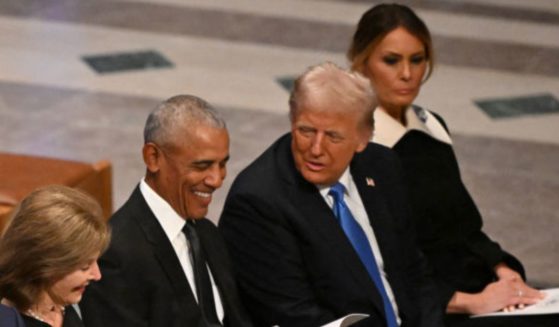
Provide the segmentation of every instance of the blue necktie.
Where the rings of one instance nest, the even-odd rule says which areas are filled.
[[[368,240],[364,231],[354,218],[344,200],[344,193],[345,189],[344,185],[338,182],[330,188],[329,194],[334,198],[333,210],[344,232],[350,241],[375,284],[382,298],[386,318],[388,327],[398,327],[396,316],[383,284],[378,267]]]

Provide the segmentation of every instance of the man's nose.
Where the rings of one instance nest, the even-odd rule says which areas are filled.
[[[206,177],[205,181],[206,185],[207,185],[215,189],[219,188],[221,186],[226,175],[226,170],[225,166],[222,167],[218,165],[215,165],[215,166],[209,169],[208,174]]]
[[[322,133],[318,133],[313,137],[311,147],[311,154],[314,156],[320,156],[323,152],[323,145],[324,137]]]

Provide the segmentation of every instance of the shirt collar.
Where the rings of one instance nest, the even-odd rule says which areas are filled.
[[[345,186],[346,194],[350,194],[350,191],[354,190],[353,189],[354,185],[351,181],[351,176],[349,166],[348,166],[342,175],[339,179],[338,182]],[[319,191],[324,198],[328,197],[328,192],[329,192],[332,185],[316,185],[319,190]]]
[[[406,116],[407,126],[404,126],[385,111],[381,107],[377,107],[374,112],[375,128],[371,141],[391,148],[408,132],[412,130],[420,131],[443,143],[452,144],[451,138],[435,116],[427,110],[417,107],[411,107],[407,108],[405,114]]]
[[[176,212],[169,204],[146,183],[143,177],[140,183],[140,190],[149,207],[162,227],[169,240],[174,240],[182,231],[186,221],[180,216]]]

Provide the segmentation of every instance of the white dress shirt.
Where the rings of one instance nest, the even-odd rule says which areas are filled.
[[[352,177],[348,167],[338,181],[345,186],[346,191],[344,195],[344,199],[354,218],[364,231],[368,240],[376,261],[386,293],[391,303],[399,325],[401,324],[401,320],[399,316],[397,304],[396,305],[394,294],[388,281],[386,275],[384,268],[384,262],[374,233],[367,214],[360,196]],[[330,208],[333,208],[334,201],[332,196],[327,193],[330,191],[330,186],[317,186],[322,196]]]
[[[142,179],[140,183],[140,190],[149,207],[158,221],[172,245],[180,262],[182,268],[185,274],[196,301],[198,301],[192,264],[189,258],[189,245],[185,236],[182,230],[186,222],[183,218],[179,216],[173,208],[162,198]],[[220,295],[211,272],[208,266],[215,303],[216,312],[219,320],[223,322],[224,313]]]

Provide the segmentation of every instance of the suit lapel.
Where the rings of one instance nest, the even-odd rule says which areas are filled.
[[[384,269],[396,300],[399,306],[403,304],[401,296],[404,289],[403,289],[399,279],[393,279],[402,268],[398,265],[402,254],[400,253],[399,240],[400,236],[398,235],[399,227],[389,207],[390,200],[395,200],[386,198],[385,195],[391,187],[391,180],[380,165],[385,165],[387,161],[382,158],[376,158],[375,156],[378,152],[371,151],[367,157],[363,157],[359,156],[352,165],[352,173],[366,210],[384,261]],[[369,186],[367,182],[367,178],[372,178],[375,182],[375,186]],[[400,315],[402,318],[406,311],[400,306]]]
[[[387,279],[392,289],[397,303],[401,303],[398,299],[399,292],[397,290],[398,284],[393,281],[391,272],[395,271],[394,263],[399,255],[396,244],[398,240],[392,220],[392,216],[387,205],[387,199],[385,199],[382,191],[384,179],[378,173],[382,171],[379,167],[375,168],[377,161],[371,154],[365,158],[358,155],[352,162],[351,171],[353,178],[368,216],[369,222],[373,230],[384,264],[384,270],[387,275]],[[378,305],[383,308],[382,300],[376,291],[376,300]],[[403,317],[402,307],[400,307],[400,317]],[[381,314],[384,315],[384,310]]]
[[[135,212],[134,217],[140,226],[147,240],[151,245],[158,262],[167,276],[172,287],[178,298],[188,299],[189,304],[196,304],[194,296],[175,251],[160,224],[144,199],[138,186],[132,195],[136,203],[137,212]]]
[[[390,260],[385,260],[391,256],[391,249],[394,243],[393,235],[393,230],[390,212],[386,204],[387,203],[381,191],[383,185],[375,185],[379,181],[383,182],[380,177],[375,175],[374,163],[369,163],[365,165],[354,161],[351,171],[355,183],[366,211],[381,253],[386,271],[390,264]],[[362,169],[364,166],[368,167],[366,170]],[[373,181],[372,186],[370,181]]]

